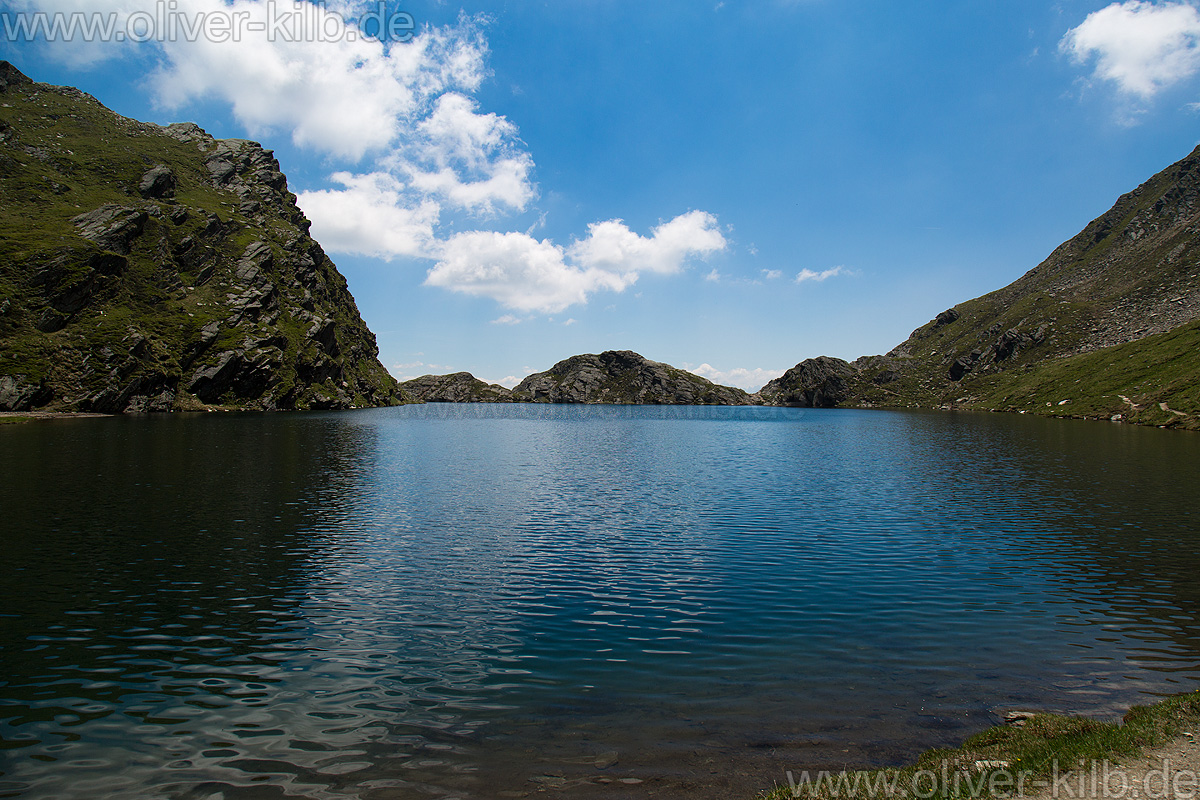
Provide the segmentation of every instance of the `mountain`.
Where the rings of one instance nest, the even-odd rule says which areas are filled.
[[[405,394],[418,402],[429,403],[473,403],[514,402],[512,391],[500,385],[490,384],[476,378],[470,372],[459,372],[447,375],[425,375],[401,383],[400,387]]]
[[[5,61],[0,64],[0,410],[157,411],[213,408],[271,409],[344,408],[395,404],[405,400],[398,386],[380,363],[375,339],[364,323],[343,277],[309,233],[309,226],[271,152],[253,141],[214,139],[192,123],[159,127],[121,117],[79,90],[35,83]]]
[[[852,363],[826,358],[804,362],[759,392],[771,404],[978,408],[1097,418],[1117,418],[1147,424],[1200,427],[1200,152],[1199,148],[1128,193],[1033,269],[1007,287],[943,311],[886,355],[863,357]]]
[[[794,406],[810,408],[825,408],[834,407],[849,397],[851,384],[857,377],[857,370],[846,361],[826,356],[806,360],[764,385],[755,396],[761,404],[771,406]]]
[[[753,405],[752,397],[740,389],[717,385],[701,377],[669,365],[651,361],[632,351],[607,351],[599,354],[578,355],[556,363],[550,370],[528,376],[513,389],[513,398],[521,402],[673,405]]]

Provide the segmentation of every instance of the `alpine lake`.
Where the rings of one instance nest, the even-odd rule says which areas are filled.
[[[216,800],[562,797],[752,797],[787,780],[785,770],[900,764],[1001,721],[1005,710],[1038,709],[1111,717],[1162,695],[1196,689],[1200,678],[1200,435],[1017,415],[706,407],[509,405],[415,406],[333,413],[163,415],[61,420],[0,426],[0,797]]]

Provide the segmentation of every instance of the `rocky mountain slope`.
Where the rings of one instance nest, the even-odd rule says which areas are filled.
[[[260,409],[343,408],[395,404],[404,400],[397,384],[378,361],[375,338],[363,322],[344,279],[308,232],[309,226],[271,152],[248,140],[217,141],[191,123],[160,127],[122,118],[79,90],[34,83],[6,62],[0,62],[0,410],[155,411],[225,407]]]
[[[717,385],[701,377],[669,365],[651,361],[632,351],[607,351],[599,354],[578,355],[559,362],[549,370],[526,377],[513,390],[513,399],[522,402],[675,405],[753,405],[750,395],[739,389]]]
[[[852,363],[825,358],[806,361],[764,388],[760,393],[769,404],[984,408],[1095,417],[1119,417],[1140,422],[1195,427],[1200,421],[1200,357],[1196,348],[1200,310],[1200,152],[1200,148],[1120,198],[1112,208],[1011,285],[942,312],[886,355],[861,358]]]
[[[470,372],[459,372],[447,375],[426,375],[400,383],[402,391],[417,402],[432,403],[471,403],[514,402],[512,391],[500,385],[490,384],[476,378]]]

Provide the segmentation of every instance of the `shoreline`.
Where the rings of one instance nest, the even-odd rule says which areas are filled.
[[[908,407],[865,404],[818,409],[800,406],[735,405],[724,406],[712,405],[690,405],[696,408],[798,408],[802,410],[923,412],[1029,415],[1045,419],[1070,420],[1127,425],[1148,429],[1177,430],[1195,432],[1200,430],[1200,420],[1176,417],[1177,424],[1156,424],[1127,419],[1115,419],[1097,415],[1040,413],[1036,410],[1000,409],[965,406]],[[61,419],[109,418],[135,415],[148,416],[221,412],[254,413],[276,413],[294,411],[299,409],[244,409],[233,407],[207,407],[202,409],[179,409],[170,411],[115,413],[37,410],[23,411],[0,411],[0,425]],[[428,401],[423,403],[411,403],[405,405],[428,405],[432,406],[477,404],[482,405],[602,405],[632,405],[636,407],[659,408],[676,404],[546,403],[445,403],[438,401]],[[345,409],[325,409],[318,412],[365,410],[372,408],[389,408],[395,405]],[[681,407],[688,404],[677,404]]]
[[[913,764],[898,768],[787,773],[788,783],[760,793],[757,800],[894,800],[973,800],[977,798],[1044,800],[1196,800],[1200,795],[1200,691],[1169,696],[1153,704],[1133,707],[1117,722],[1106,722],[1088,717],[1017,711],[1007,713],[1005,722],[968,738],[958,747],[925,751]]]
[[[63,419],[100,418],[119,416],[114,414],[87,412],[43,411],[0,411],[0,424],[10,423],[9,424],[44,420]]]

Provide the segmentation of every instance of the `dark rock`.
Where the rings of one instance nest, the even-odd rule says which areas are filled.
[[[858,368],[843,360],[826,356],[821,356],[803,361],[788,371],[782,376],[769,382],[759,391],[758,396],[764,405],[816,408],[832,408],[850,397],[850,379],[858,373]]]
[[[88,411],[99,413],[157,412],[170,411],[175,403],[174,385],[178,383],[178,376],[167,375],[160,372],[151,372],[147,374],[135,375],[122,385],[110,384],[84,401],[83,408]]]
[[[1002,335],[993,347],[995,361],[1001,361],[1012,357],[1024,343],[1032,342],[1032,337],[1019,333],[1016,329],[1010,329]]]
[[[324,319],[314,322],[307,332],[307,338],[318,343],[322,349],[331,356],[336,357],[339,352],[336,339],[337,326],[336,321],[331,318]]]
[[[9,88],[25,84],[33,84],[32,80],[26,76],[8,61],[0,61],[0,93],[6,92]]]
[[[68,319],[67,315],[53,308],[47,308],[42,314],[37,324],[37,329],[45,333],[53,333],[63,329],[66,325]]]
[[[956,321],[961,317],[959,313],[956,309],[952,308],[944,311],[938,314],[935,319],[935,327],[938,327],[950,324]]]
[[[244,361],[241,352],[230,351],[222,354],[216,364],[205,369],[198,370],[189,381],[187,388],[205,403],[214,404],[219,402],[223,394],[231,387],[236,376]]]
[[[177,186],[177,180],[175,175],[169,167],[159,164],[147,172],[142,178],[137,189],[143,197],[149,199],[169,199],[174,198]]]
[[[142,234],[145,225],[149,219],[149,215],[145,210],[113,205],[105,205],[92,211],[74,217],[72,221],[76,226],[80,235],[104,249],[127,256],[131,251],[133,241]]]
[[[52,394],[44,384],[32,381],[26,376],[22,374],[5,374],[0,376],[0,411],[26,411],[42,406],[50,400]]]
[[[951,381],[959,381],[973,368],[975,361],[967,357],[959,357],[952,363],[948,374]]]

